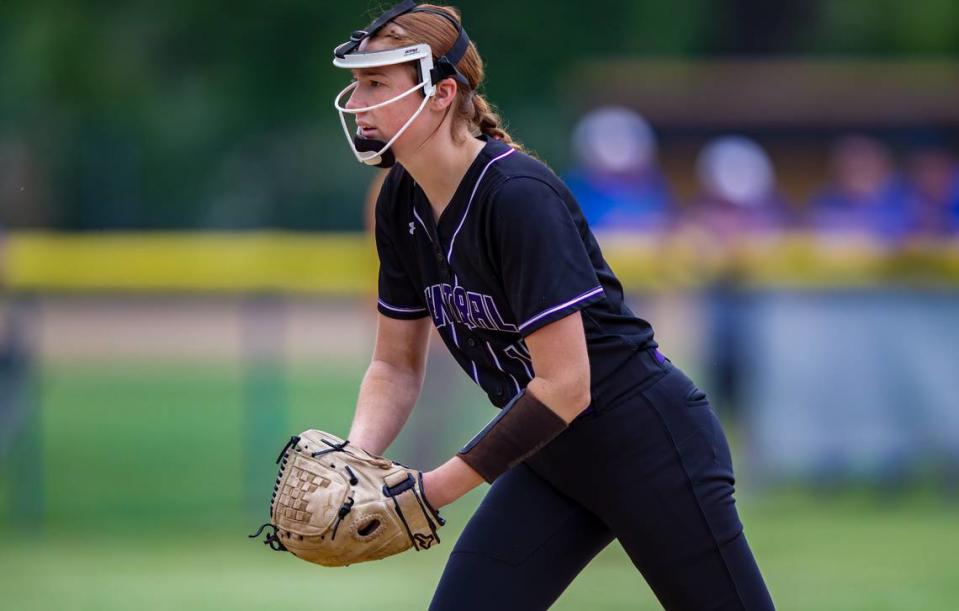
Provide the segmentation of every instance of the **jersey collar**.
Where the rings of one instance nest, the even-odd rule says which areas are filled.
[[[437,234],[441,232],[444,244],[450,239],[454,230],[460,221],[470,195],[482,169],[494,155],[498,142],[483,135],[479,138],[485,141],[484,146],[469,167],[461,180],[448,204],[440,215],[438,220],[434,220],[433,210],[425,193],[414,180],[414,189],[413,206],[422,220],[431,228],[432,237],[436,238]]]

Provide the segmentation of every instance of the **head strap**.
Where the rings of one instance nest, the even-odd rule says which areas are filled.
[[[430,8],[416,8],[411,12],[424,12],[438,15],[449,21],[456,29],[458,34],[457,39],[447,53],[443,56],[438,58],[430,75],[433,83],[437,83],[445,78],[453,78],[466,87],[470,87],[468,80],[456,66],[466,53],[470,41],[468,36],[460,23],[449,14],[445,12]]]
[[[348,41],[338,46],[334,50],[334,56],[341,58],[357,49],[362,41],[374,35],[389,22],[399,16],[415,9],[417,5],[414,0],[403,0],[381,15],[364,29],[355,31],[351,35]]]
[[[356,51],[364,39],[372,37],[392,20],[404,14],[412,12],[420,12],[431,13],[442,17],[451,23],[457,30],[457,39],[447,53],[436,60],[433,68],[430,72],[429,77],[434,85],[445,78],[453,78],[466,87],[470,87],[468,79],[458,70],[457,65],[467,51],[470,40],[460,22],[446,12],[427,7],[420,8],[414,0],[403,0],[381,15],[364,29],[355,31],[351,34],[350,39],[335,48],[334,53],[335,57],[342,59],[347,55]]]

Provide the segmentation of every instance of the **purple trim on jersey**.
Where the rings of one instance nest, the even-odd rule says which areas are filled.
[[[518,329],[521,331],[526,327],[535,322],[555,312],[579,302],[587,299],[603,291],[603,286],[598,286],[564,303],[545,310],[534,316],[525,322],[519,325]]]
[[[497,368],[502,372],[507,374],[512,380],[516,388],[517,395],[520,391],[521,393],[521,388],[517,380],[513,375],[506,372],[501,365],[496,355],[494,350],[489,342],[485,342],[489,352]]]
[[[456,326],[454,321],[450,320],[450,324],[448,326],[453,342],[457,349],[461,350],[459,345],[458,338],[456,331]],[[481,386],[477,370],[476,363],[471,359],[467,359],[471,363],[473,371],[473,379],[476,384]]]
[[[534,377],[534,375],[527,365],[527,360],[531,366],[533,361],[528,357],[522,354],[522,353],[517,347],[518,344],[515,344],[508,346],[504,349],[504,353],[511,358],[519,362],[523,367],[527,376],[530,380]]]
[[[422,226],[425,233],[430,242],[432,242],[432,237],[431,237],[427,228],[424,222],[419,215],[414,205],[413,209],[413,214],[416,219],[420,224]]]
[[[481,172],[475,183],[466,207],[460,222],[453,234],[448,251],[447,258],[448,263],[452,263],[452,251],[455,240],[464,223],[468,215],[469,209],[479,186],[486,172],[493,163],[515,152],[515,149],[510,148],[508,151],[490,160]]]
[[[449,326],[454,343],[455,346],[459,349],[459,345],[457,336],[455,328],[455,324],[451,322],[450,326]]]
[[[414,313],[425,312],[428,310],[425,308],[405,308],[392,306],[386,303],[380,299],[376,300],[379,305],[389,310],[402,313]]]

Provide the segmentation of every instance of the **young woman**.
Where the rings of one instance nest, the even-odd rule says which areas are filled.
[[[430,608],[435,610],[544,609],[553,603],[582,568],[615,538],[620,542],[665,608],[672,609],[771,609],[773,605],[747,543],[734,503],[732,465],[726,440],[705,395],[657,349],[651,326],[626,308],[622,290],[568,189],[550,170],[510,138],[478,89],[483,79],[483,62],[462,28],[457,10],[406,0],[335,49],[334,65],[352,70],[354,81],[335,100],[354,154],[364,163],[391,168],[376,203],[375,233],[380,262],[377,337],[372,361],[362,383],[349,440],[372,453],[381,454],[399,433],[420,394],[430,325],[434,325],[456,360],[502,412],[451,460],[423,476],[423,490],[433,507],[445,506],[486,480],[493,485],[453,549]],[[356,134],[347,127],[344,114],[355,114]]]

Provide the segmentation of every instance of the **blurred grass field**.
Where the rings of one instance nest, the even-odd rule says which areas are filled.
[[[89,363],[47,366],[33,381],[40,410],[39,445],[17,448],[3,463],[4,518],[0,542],[0,608],[21,611],[60,609],[95,610],[331,608],[339,610],[388,608],[400,610],[425,609],[453,541],[484,490],[477,491],[451,507],[442,547],[429,553],[405,554],[382,562],[336,570],[310,566],[245,538],[266,515],[268,481],[261,498],[247,499],[244,487],[251,477],[244,464],[271,463],[277,444],[244,447],[250,438],[244,407],[257,392],[239,367],[178,364]],[[797,490],[760,491],[741,481],[739,501],[748,536],[780,609],[954,610],[959,602],[959,514],[956,507],[933,495],[920,492],[889,497],[866,491],[823,496]],[[279,381],[289,412],[277,414],[276,428],[287,433],[315,425],[345,433],[363,365],[356,363],[324,363],[320,366],[295,365]],[[567,611],[660,608],[644,583],[615,542],[586,569],[553,608]],[[37,456],[43,461],[42,521],[9,511],[8,502],[15,487],[22,492],[31,486],[17,462]],[[410,455],[416,444],[400,439],[396,451]],[[489,411],[474,409],[477,424],[488,418]],[[463,440],[443,438],[444,452]],[[461,426],[472,428],[471,414]]]

